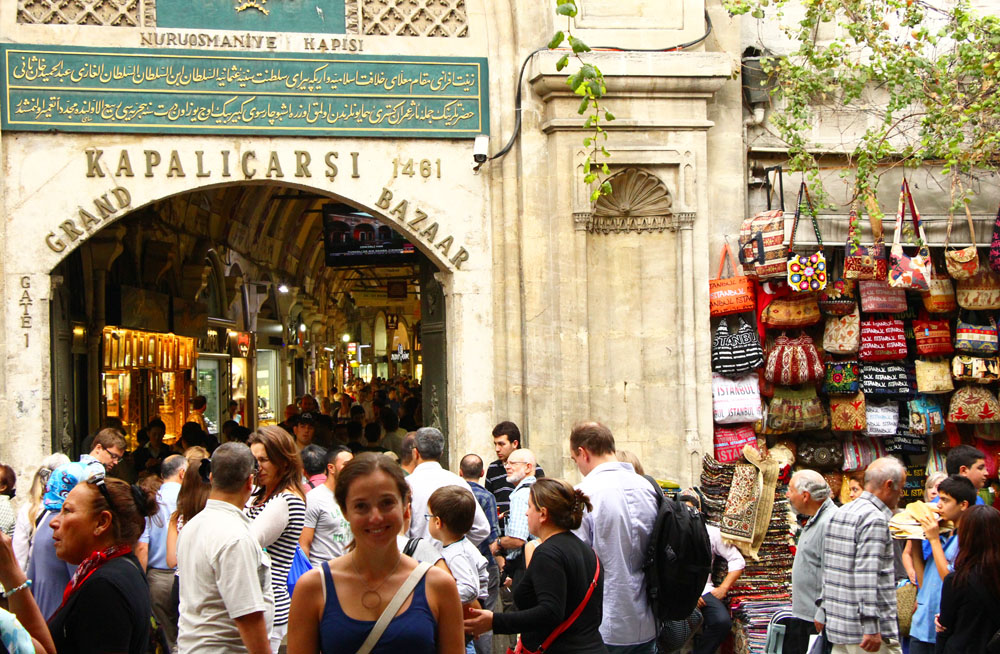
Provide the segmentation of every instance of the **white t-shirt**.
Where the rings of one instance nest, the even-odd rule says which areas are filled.
[[[319,485],[306,494],[306,508],[304,528],[310,528],[315,530],[309,550],[309,559],[314,567],[318,567],[322,562],[331,560],[344,554],[346,546],[352,541],[353,537],[349,523],[345,518],[331,490],[326,485]]]
[[[462,604],[466,604],[476,599],[486,600],[488,583],[487,560],[467,538],[463,538],[443,548],[443,556],[456,582]]]
[[[433,565],[443,558],[441,554],[431,541],[427,539],[419,538],[416,548],[411,557],[420,562],[426,562]],[[397,535],[397,545],[400,552],[404,551],[409,539],[408,537],[401,535]]]
[[[247,651],[233,619],[257,612],[264,612],[268,634],[273,627],[274,601],[271,580],[270,559],[250,533],[250,520],[236,507],[226,502],[209,499],[205,508],[183,527],[178,540],[178,563],[180,596],[178,646],[180,654],[227,654]]]

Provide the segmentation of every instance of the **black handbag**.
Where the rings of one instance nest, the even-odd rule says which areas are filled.
[[[739,376],[757,369],[764,365],[763,350],[756,331],[740,316],[736,332],[731,332],[726,319],[720,321],[715,333],[712,350],[712,371],[727,376]]]

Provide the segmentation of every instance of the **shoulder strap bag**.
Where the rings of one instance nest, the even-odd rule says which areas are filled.
[[[423,561],[414,569],[394,595],[366,639],[358,650],[356,654],[369,654],[375,646],[395,616],[399,609],[413,591],[416,586],[432,565]]]
[[[902,182],[893,243],[890,253],[888,285],[895,288],[925,291],[929,289],[930,266],[930,255],[926,237],[919,213],[916,208],[907,180],[904,178]],[[912,256],[906,254],[900,241],[901,232],[903,232],[907,205],[909,208],[915,234],[918,239],[918,250],[916,255]]]
[[[956,185],[964,195],[964,190],[956,175],[952,180],[951,189],[951,205],[949,212],[944,251],[948,274],[954,279],[959,280],[968,279],[975,275],[979,268],[979,262],[974,224],[968,204],[964,197],[961,200],[966,214],[971,240],[971,245],[962,249],[949,250],[949,245],[954,219],[954,206]]]
[[[573,613],[554,630],[542,643],[537,650],[532,651],[523,646],[520,635],[514,649],[508,648],[506,654],[543,654],[559,636],[571,626],[577,620],[589,601],[598,583],[601,570],[601,562],[595,551],[596,568],[594,577],[588,588],[584,597]]]
[[[806,184],[801,182],[787,254],[787,282],[793,292],[814,292],[823,290],[827,284],[827,266],[823,248],[823,244],[815,210],[812,204]],[[810,215],[819,250],[812,254],[803,256],[794,253],[794,241],[803,205],[803,197]]]

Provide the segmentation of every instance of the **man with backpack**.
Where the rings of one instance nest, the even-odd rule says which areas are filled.
[[[655,650],[657,622],[647,598],[644,566],[652,532],[656,522],[660,498],[650,483],[635,472],[631,464],[617,461],[614,438],[608,428],[601,423],[589,422],[576,425],[570,435],[570,454],[584,478],[577,487],[589,497],[594,511],[585,513],[581,527],[573,532],[596,551],[604,571],[604,620],[601,625],[600,632],[610,654],[652,654]]]

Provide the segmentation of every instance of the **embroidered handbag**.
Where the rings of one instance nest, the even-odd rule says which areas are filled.
[[[884,280],[860,280],[858,284],[862,311],[869,313],[896,313],[907,310],[906,295],[904,289],[890,288]]]
[[[945,415],[942,406],[933,399],[922,396],[918,396],[908,403],[910,432],[921,435],[930,435],[943,432],[945,427]]]
[[[743,266],[744,274],[753,279],[762,280],[787,277],[787,249],[784,244],[783,178],[780,166],[776,172],[782,208],[771,210],[771,191],[773,187],[769,178],[766,183],[768,190],[768,210],[757,214],[751,218],[744,220],[741,227],[739,243],[739,261]]]
[[[760,420],[762,416],[762,409],[758,383],[758,376],[756,371],[735,379],[714,373],[712,379],[714,422],[721,424],[746,423]]]
[[[1000,404],[991,391],[980,385],[969,385],[958,388],[952,396],[947,420],[953,423],[973,423],[996,422],[1000,421]]]
[[[824,375],[824,369],[818,352],[811,338],[806,333],[792,339],[782,333],[775,341],[774,346],[769,353],[765,369],[765,378],[772,383],[789,386],[801,384],[822,379]]]
[[[925,356],[950,355],[954,350],[952,345],[950,325],[948,320],[932,320],[925,313],[921,318],[912,321],[915,338],[917,354]]]
[[[895,288],[919,290],[928,290],[930,273],[930,254],[925,233],[907,181],[904,177],[902,184],[897,214],[893,244],[890,252],[888,282],[891,287]],[[912,257],[906,254],[900,241],[907,205],[909,206],[915,231],[918,237],[918,252]]]
[[[867,425],[866,432],[868,436],[878,437],[891,436],[896,433],[899,423],[899,404],[895,401],[891,401],[884,403],[880,403],[868,402],[866,406],[866,415]]]
[[[873,234],[873,245],[868,247],[861,245],[861,229],[856,206],[852,205],[850,213],[847,242],[845,250],[844,271],[845,279],[860,280],[864,279],[885,280],[887,276],[887,264],[881,215],[875,197],[869,194],[866,200],[869,219]]]
[[[859,362],[855,360],[848,361],[828,361],[825,365],[825,374],[823,392],[828,395],[852,395],[857,393],[860,388],[861,375]]]
[[[723,246],[716,278],[709,281],[710,316],[715,317],[722,316],[749,311],[753,311],[756,307],[753,281],[748,277],[735,275],[737,269],[735,260],[727,243]],[[734,276],[727,278],[722,277],[727,256]]]
[[[766,306],[761,315],[761,322],[771,328],[799,328],[813,325],[818,323],[822,317],[818,307],[816,294],[810,293],[794,293],[788,296],[776,297]]]
[[[956,322],[955,341],[955,349],[959,352],[989,357],[998,354],[998,334],[996,322],[992,316],[988,316],[989,324],[982,324],[982,320],[971,317],[966,322],[961,314]]]
[[[738,376],[754,370],[764,365],[763,351],[757,333],[741,316],[738,321],[737,332],[730,332],[727,320],[721,320],[716,330],[713,342],[712,353],[712,368],[713,372],[731,376]]]
[[[817,292],[823,290],[827,284],[827,266],[823,248],[822,239],[816,215],[806,185],[802,182],[800,187],[791,235],[789,240],[787,256],[787,282],[793,292]],[[810,255],[797,255],[794,251],[794,242],[803,204],[803,195],[810,215],[818,246],[818,251]]]
[[[915,370],[909,362],[882,363],[861,361],[861,390],[870,398],[908,398],[916,392]]]
[[[947,361],[927,361],[918,359],[915,363],[916,384],[918,393],[936,394],[949,392],[954,389],[950,365]]]
[[[989,268],[995,272],[1000,272],[1000,208],[998,208],[992,235],[990,252],[989,257]]]
[[[714,434],[714,453],[715,459],[722,463],[731,463],[742,459],[743,445],[756,443],[757,437],[751,425],[743,424],[730,427],[716,426]]]
[[[968,279],[976,273],[979,267],[979,262],[974,225],[967,201],[962,197],[962,203],[966,214],[971,240],[971,245],[961,249],[949,250],[949,245],[954,219],[953,213],[956,185],[962,188],[957,176],[953,176],[951,187],[951,199],[952,203],[949,212],[944,250],[945,258],[948,274],[956,280]]]
[[[1000,360],[996,357],[977,357],[966,355],[957,355],[952,360],[952,377],[958,381],[969,381],[986,384],[1000,379]]]
[[[767,424],[768,430],[775,434],[824,429],[829,426],[829,418],[823,402],[817,397],[815,388],[808,385],[799,389],[779,387],[775,388],[775,395],[769,406]]]
[[[860,344],[860,315],[856,305],[852,314],[843,316],[830,316],[826,318],[823,341],[823,349],[827,352],[833,354],[852,354],[858,351]]]
[[[846,437],[843,444],[843,469],[846,473],[864,469],[876,459],[886,455],[886,450],[881,440],[855,434],[851,434]]]
[[[864,431],[867,427],[867,416],[866,399],[863,393],[859,393],[849,396],[830,397],[831,427],[834,431],[849,432],[857,432]]]
[[[818,304],[820,311],[827,316],[840,316],[852,314],[857,307],[857,289],[856,284],[853,280],[839,279],[829,283],[825,289],[819,293]]]
[[[865,361],[886,361],[906,358],[908,352],[903,321],[896,319],[874,319],[861,321],[859,357]]]
[[[810,469],[823,470],[839,469],[843,464],[843,445],[840,438],[826,438],[818,439],[804,439],[800,440],[795,462]]]
[[[957,310],[958,306],[955,296],[955,290],[951,278],[938,272],[932,260],[931,265],[931,276],[929,284],[929,290],[921,293],[922,300],[926,310],[931,313],[949,313]]]
[[[959,281],[956,286],[956,297],[957,303],[961,308],[971,310],[995,310],[1000,309],[1000,275],[985,268],[980,268],[978,272],[971,278]]]

